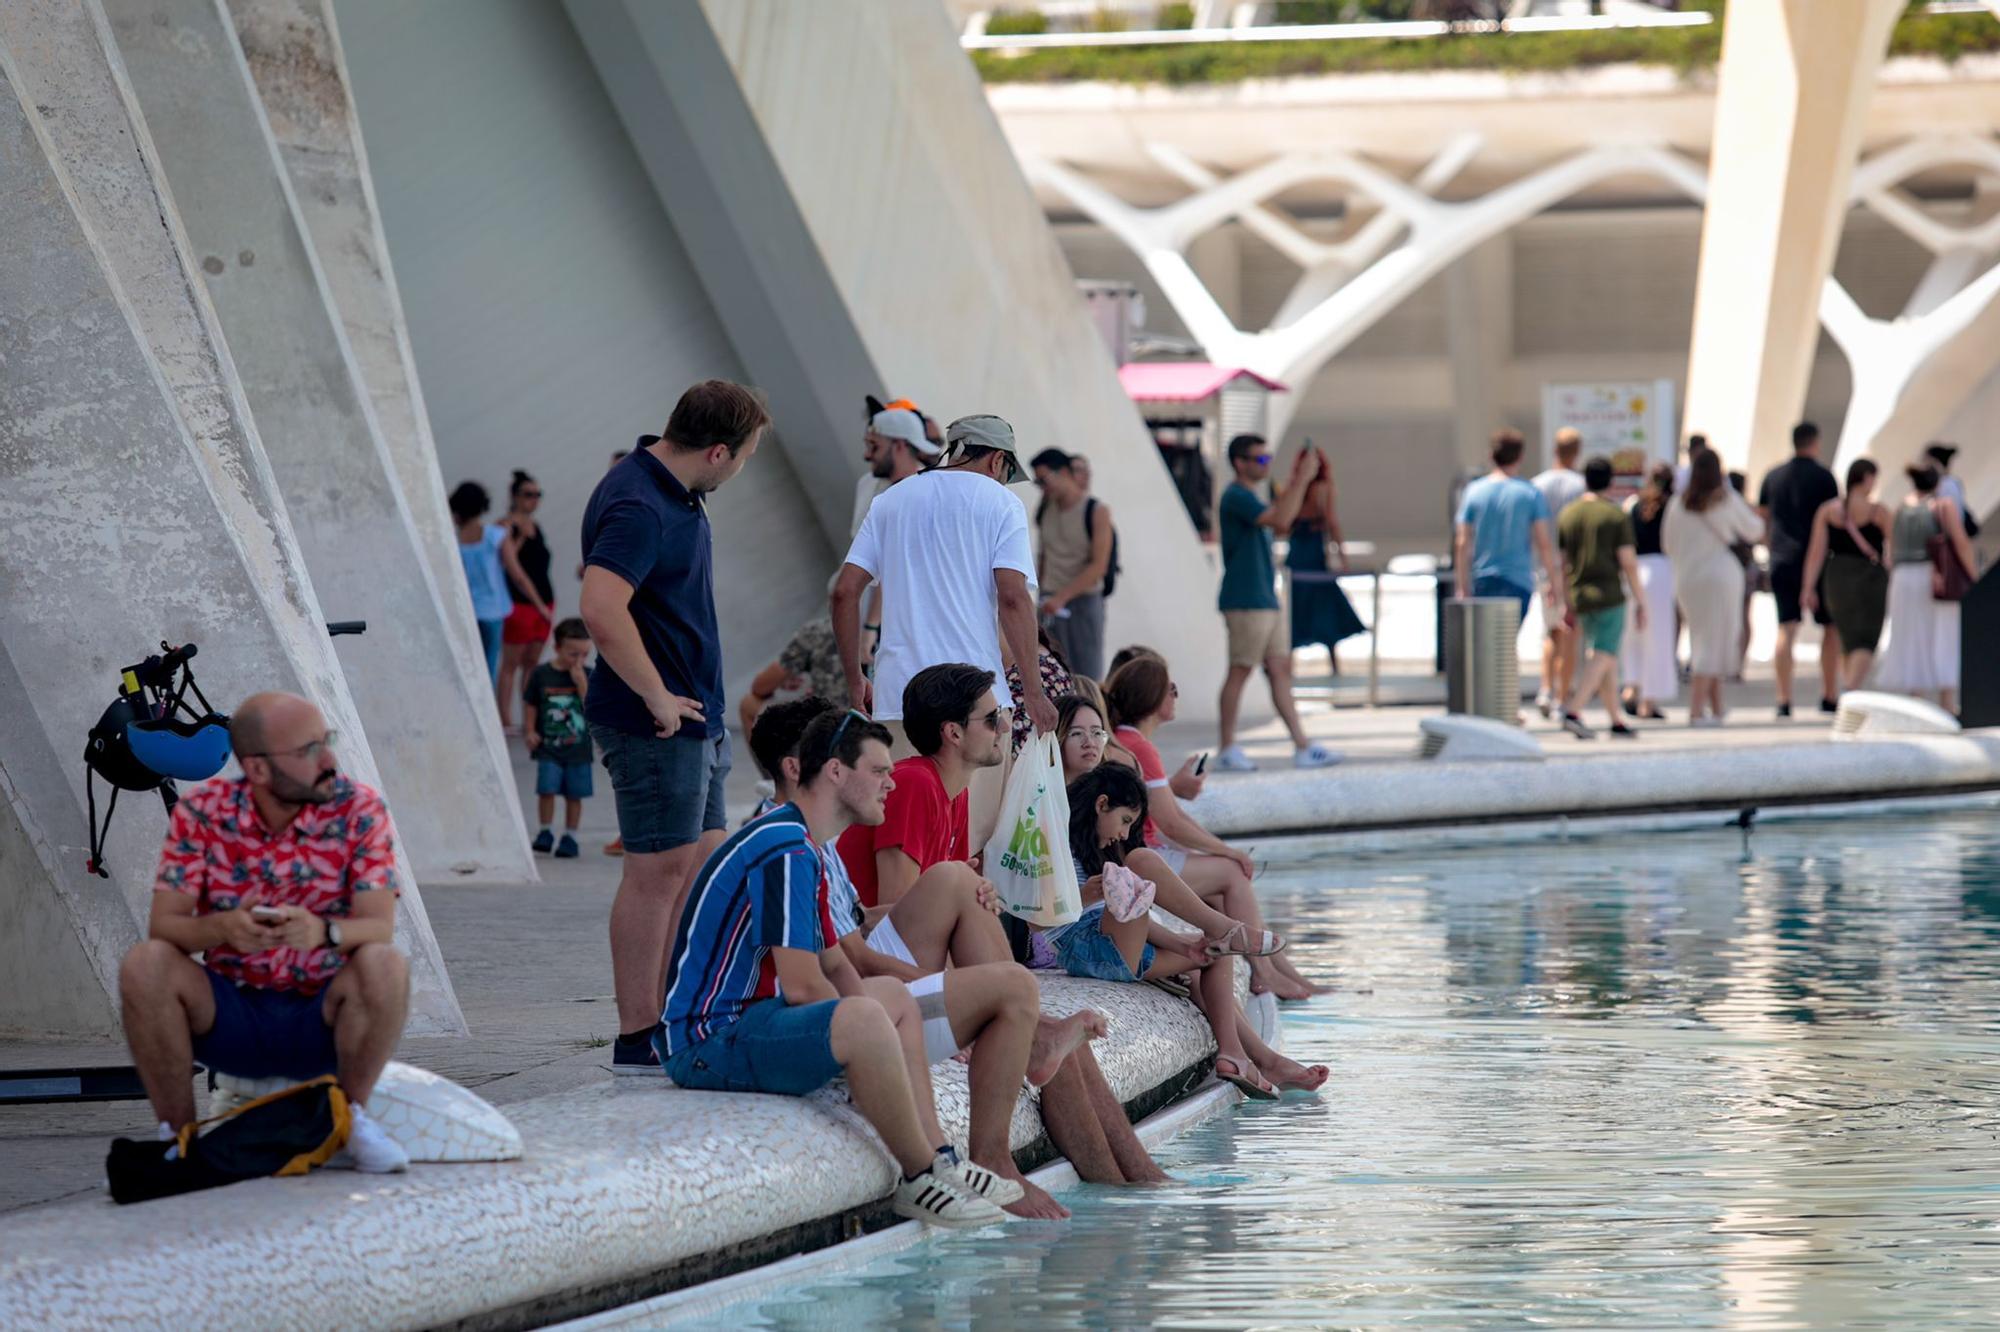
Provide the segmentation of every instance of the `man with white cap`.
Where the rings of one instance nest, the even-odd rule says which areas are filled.
[[[908,399],[900,399],[886,406],[871,395],[867,396],[868,420],[864,433],[864,458],[869,470],[858,480],[849,539],[859,532],[860,526],[875,498],[896,483],[934,466],[943,453],[943,439],[935,422],[926,417]]]
[[[1024,668],[1025,704],[1038,732],[1053,731],[1057,714],[1032,665],[1038,658],[1036,571],[1024,504],[1005,488],[1027,477],[1011,427],[996,415],[975,415],[954,420],[946,431],[947,463],[899,483],[876,500],[855,537],[831,594],[832,619],[854,704],[889,726],[900,758],[915,753],[901,727],[903,690],[910,679],[928,666],[965,661],[1005,678],[1001,639]],[[871,579],[881,586],[883,621],[872,686],[862,673],[860,597]],[[1004,765],[984,772],[971,794],[973,842],[982,844],[1006,781]],[[995,705],[1010,713],[1007,699],[996,696]]]

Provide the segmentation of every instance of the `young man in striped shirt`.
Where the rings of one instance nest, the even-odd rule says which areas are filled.
[[[964,968],[920,1002],[898,980],[858,978],[839,947],[820,848],[851,822],[879,819],[892,780],[886,729],[851,711],[823,716],[809,726],[800,742],[798,799],[738,830],[704,865],[689,897],[670,959],[662,1027],[654,1039],[665,1070],[681,1088],[805,1095],[845,1072],[855,1107],[876,1130],[902,1171],[893,1202],[897,1214],[958,1229],[992,1223],[1025,1195],[1010,1158],[989,1167],[960,1159],[938,1124],[924,1040],[923,1019],[942,1009],[960,1045],[977,1044],[982,1059],[971,1084],[976,1115],[986,1100],[1006,1099],[999,1116],[1006,1123],[1026,1069],[1039,1015],[1039,991],[1031,975],[1011,962]]]

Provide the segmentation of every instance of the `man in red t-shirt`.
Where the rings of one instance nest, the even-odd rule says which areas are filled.
[[[312,702],[294,695],[268,692],[247,699],[230,720],[231,745],[244,777],[205,783],[176,804],[151,900],[149,935],[122,960],[120,981],[123,1021],[133,1061],[165,1131],[175,1134],[194,1121],[193,1065],[250,1079],[278,1076],[300,1081],[335,1072],[352,1110],[349,1142],[335,1162],[374,1172],[401,1171],[409,1158],[364,1111],[366,1101],[401,1036],[408,1007],[409,965],[392,943],[397,892],[392,830],[379,794],[340,775],[333,750],[335,737]]]
[[[872,927],[867,941],[870,948],[913,964],[915,958],[887,913],[928,873],[964,874],[962,869],[946,868],[971,860],[978,850],[969,845],[968,787],[974,771],[1002,763],[1011,727],[1010,711],[993,706],[993,673],[961,662],[926,668],[913,677],[903,695],[903,726],[918,755],[898,762],[882,825],[850,827],[837,846]],[[991,928],[1005,955],[1004,935],[995,919]]]

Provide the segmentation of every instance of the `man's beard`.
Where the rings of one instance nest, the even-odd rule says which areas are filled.
[[[303,805],[327,803],[333,799],[338,782],[338,771],[326,773],[318,782],[311,784],[301,783],[281,773],[274,773],[271,788],[273,794],[286,803]]]
[[[874,460],[870,465],[871,474],[878,479],[886,479],[893,474],[895,467],[895,458],[892,450],[885,452]]]

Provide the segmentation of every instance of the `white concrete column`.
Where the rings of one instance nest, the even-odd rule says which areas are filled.
[[[1850,180],[1877,74],[1901,0],[1848,0],[1830,5],[1804,0],[1762,0],[1728,7],[1720,69],[1684,421],[1688,430],[1706,433],[1730,465],[1757,474],[1788,455],[1789,429],[1802,410],[1817,338],[1820,291],[1831,270],[1850,196]]]
[[[342,641],[340,655],[418,874],[428,878],[459,872],[526,882],[537,878],[486,672],[446,629],[444,604],[298,208],[228,16],[214,0],[111,0],[105,7],[191,240],[324,609],[330,617],[367,619],[368,635]]]
[[[117,669],[166,640],[203,645],[197,672],[213,702],[225,709],[255,689],[286,688],[315,699],[333,726],[358,738],[342,758],[360,780],[379,781],[299,554],[155,159],[96,3],[20,0],[0,12],[0,375],[0,458],[15,459],[0,495],[0,523],[9,534],[0,558],[0,784],[8,801],[0,823],[0,1030],[103,1036],[116,1030],[116,973],[122,954],[142,936],[165,819],[153,793],[125,793],[107,850],[111,879],[85,873],[88,833],[81,740],[115,691]],[[398,940],[413,962],[413,1031],[458,1034],[465,1029],[405,857]],[[97,782],[100,814],[110,792]]]
[[[1214,579],[1139,414],[1117,383],[1112,362],[1075,291],[1072,275],[941,8],[926,0],[858,5],[798,5],[779,0],[718,0],[702,7],[815,247],[874,363],[895,387],[944,416],[991,410],[1009,418],[1028,453],[1054,444],[1090,453],[1100,493],[1119,516],[1124,577],[1109,604],[1108,645],[1150,641],[1173,661],[1185,716],[1209,710],[1223,671],[1223,625],[1212,608]],[[675,6],[577,3],[569,9],[583,31],[589,14],[615,10],[647,55],[663,62],[673,42]]]
[[[229,0],[229,10],[317,257],[443,604],[446,625],[467,660],[480,659],[478,638],[437,457],[353,101],[330,0]]]

